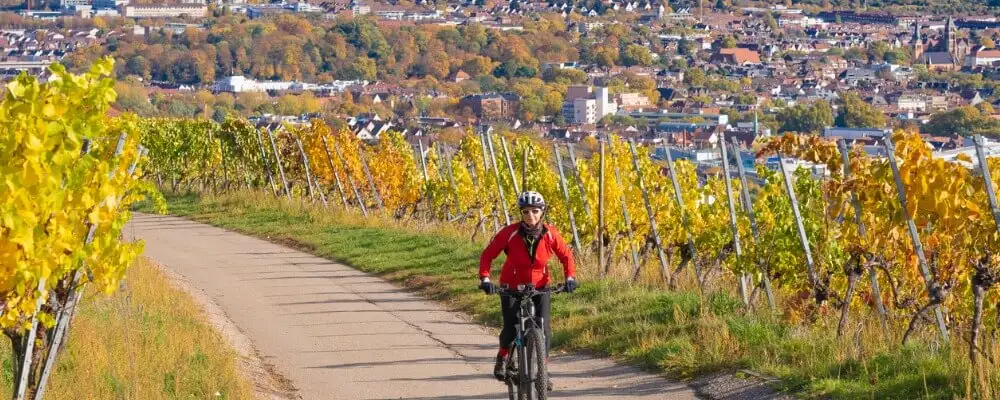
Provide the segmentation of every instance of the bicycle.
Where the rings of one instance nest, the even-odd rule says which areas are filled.
[[[565,284],[560,284],[550,289],[537,289],[530,285],[520,285],[515,289],[501,287],[496,294],[511,296],[518,304],[516,332],[516,336],[509,349],[506,360],[506,376],[504,380],[507,386],[510,400],[543,400],[547,399],[548,374],[546,362],[546,354],[544,324],[535,314],[535,306],[532,299],[546,292],[553,293],[560,293],[565,291]]]

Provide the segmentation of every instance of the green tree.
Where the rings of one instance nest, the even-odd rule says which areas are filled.
[[[879,110],[859,97],[856,93],[850,92],[842,93],[839,103],[839,114],[836,121],[836,125],[841,127],[856,128],[883,128],[886,124],[885,115]]]
[[[690,86],[697,86],[695,87],[704,86],[707,82],[707,75],[704,70],[697,68],[691,68],[686,71],[684,75],[684,83]]]
[[[735,38],[729,34],[721,40],[721,47],[724,48],[734,48],[737,46],[737,42]]]
[[[780,111],[777,119],[781,124],[779,130],[781,132],[790,132],[817,133],[824,128],[832,125],[834,121],[833,110],[829,103],[822,101],[816,101],[809,104],[798,104],[792,107],[788,107]]]
[[[980,108],[969,106],[965,106],[932,115],[929,122],[923,126],[923,131],[932,135],[941,136],[949,136],[956,134],[967,137],[977,134],[987,135],[995,137],[1000,133],[1000,124],[989,116],[981,112]]]
[[[350,80],[375,80],[377,75],[377,66],[374,60],[366,56],[358,56],[344,72],[344,78]]]
[[[653,57],[649,49],[644,46],[635,44],[631,44],[626,47],[622,57],[623,64],[627,66],[650,66],[653,62]]]

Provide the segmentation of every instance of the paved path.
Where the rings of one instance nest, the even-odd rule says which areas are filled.
[[[210,296],[252,341],[262,356],[295,385],[303,399],[506,399],[505,387],[491,377],[497,338],[486,329],[430,301],[405,292],[379,278],[333,262],[269,242],[181,218],[136,214],[125,235],[146,240],[146,255],[179,274]],[[687,386],[605,360],[576,355],[555,355],[550,359],[555,390],[551,398],[580,399],[695,399],[694,392]]]

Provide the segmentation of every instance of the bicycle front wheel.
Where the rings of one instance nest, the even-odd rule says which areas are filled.
[[[517,355],[519,350],[517,347],[512,346],[506,361],[507,365],[506,369],[507,371],[507,375],[505,381],[508,390],[509,400],[519,400],[518,371],[519,360]]]
[[[530,367],[531,375],[528,377],[530,381],[529,388],[533,400],[546,400],[547,396],[548,376],[545,353],[545,343],[543,330],[536,328],[530,330],[527,335],[526,351],[527,355],[527,363]]]

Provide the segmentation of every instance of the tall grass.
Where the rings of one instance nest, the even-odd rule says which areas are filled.
[[[146,259],[140,259],[129,269],[123,288],[111,297],[87,291],[72,325],[66,349],[61,353],[45,395],[49,399],[251,399],[252,388],[236,368],[236,354],[204,319],[199,306],[183,292],[171,286],[167,277]],[[12,373],[9,345],[0,346],[0,396],[10,397]]]
[[[942,344],[928,324],[906,347],[899,345],[905,322],[899,317],[892,320],[890,337],[884,337],[874,313],[854,312],[845,337],[837,338],[838,309],[820,309],[810,320],[769,313],[763,302],[755,311],[746,312],[732,289],[734,282],[716,281],[702,294],[692,280],[675,292],[661,289],[657,268],[646,268],[642,284],[631,284],[622,278],[628,275],[629,266],[617,263],[608,278],[600,279],[593,257],[582,257],[578,274],[584,286],[574,294],[556,299],[553,305],[554,346],[558,349],[594,351],[684,379],[715,371],[746,369],[780,378],[779,389],[807,397],[901,399],[992,398],[1000,386],[1000,381],[991,364],[985,362],[974,368],[968,362],[965,333],[955,332],[953,342]],[[285,201],[265,194],[239,192],[221,195],[190,195],[169,197],[172,213],[292,245],[400,283],[494,326],[501,320],[495,300],[477,293],[475,276],[479,255],[485,240],[481,234],[472,242],[473,224],[439,224],[413,219],[397,219],[377,212],[367,219],[354,212],[344,212],[335,202],[328,207]],[[988,340],[993,354],[997,354],[996,340]]]

